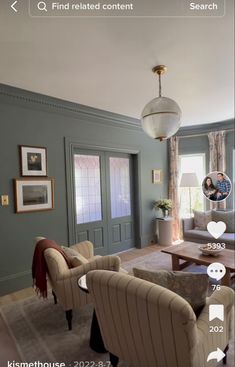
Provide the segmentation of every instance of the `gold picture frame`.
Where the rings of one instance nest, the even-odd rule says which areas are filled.
[[[162,175],[163,177],[162,170],[160,169],[153,169],[152,172],[152,183],[155,184],[160,184],[162,181]]]

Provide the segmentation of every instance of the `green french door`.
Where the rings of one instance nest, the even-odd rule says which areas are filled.
[[[133,198],[133,167],[132,156],[128,154],[89,150],[75,150],[73,155],[74,183],[74,197],[76,242],[87,240],[91,241],[94,245],[96,254],[104,255],[119,252],[134,247],[134,231]]]

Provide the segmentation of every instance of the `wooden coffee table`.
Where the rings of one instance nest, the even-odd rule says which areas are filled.
[[[216,262],[222,263],[226,267],[226,272],[225,276],[221,280],[222,285],[230,286],[231,284],[232,273],[235,273],[235,261],[234,257],[235,255],[235,251],[233,250],[224,249],[218,256],[206,256],[202,254],[199,248],[200,244],[189,242],[183,242],[182,244],[170,246],[160,252],[166,253],[171,255],[172,259],[172,269],[175,271],[181,270],[190,265],[194,263],[200,265],[209,266],[211,263]]]

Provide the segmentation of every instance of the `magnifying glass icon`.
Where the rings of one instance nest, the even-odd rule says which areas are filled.
[[[47,13],[46,3],[43,1],[39,1],[41,2],[38,2],[37,6],[38,10],[42,11],[46,11]]]

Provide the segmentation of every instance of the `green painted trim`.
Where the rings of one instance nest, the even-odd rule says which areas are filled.
[[[4,296],[5,295],[22,289],[28,287],[32,286],[32,279],[31,270],[27,270],[25,271],[24,271],[13,274],[8,275],[0,278],[0,296]]]
[[[115,144],[115,146],[107,144],[103,145],[93,145],[89,142],[79,141],[79,139],[69,137],[65,137],[65,150],[66,172],[67,203],[69,244],[71,245],[76,242],[76,228],[75,217],[73,217],[73,213],[75,213],[74,200],[74,191],[73,184],[74,180],[73,173],[73,160],[73,155],[74,149],[83,149],[115,152],[118,153],[126,153],[135,155],[137,160],[137,166],[138,184],[137,193],[134,193],[134,202],[141,203],[141,185],[140,168],[141,154],[138,147],[133,146],[129,147],[124,146]],[[136,204],[135,209],[135,219],[136,223],[137,223],[135,227],[140,228],[137,230],[136,241],[137,241],[136,246],[137,248],[141,247],[141,241],[140,241],[142,230],[142,215],[140,206]]]
[[[57,114],[59,110],[66,113],[72,113],[78,115],[82,118],[89,118],[91,123],[101,123],[106,125],[110,125],[117,128],[123,128],[139,130],[141,133],[145,133],[142,130],[140,120],[134,118],[111,112],[87,106],[48,96],[14,87],[0,83],[0,95],[3,97],[12,98],[15,105],[16,101],[21,105],[25,106],[25,103],[33,105],[39,105],[41,109],[43,107],[51,110],[50,112],[54,110]]]
[[[0,282],[4,282],[12,279],[15,279],[26,276],[27,275],[31,274],[31,270],[27,270],[25,271],[12,274],[2,277],[0,277]]]
[[[233,119],[228,119],[230,120],[226,120],[219,122],[196,125],[181,127],[177,133],[176,132],[176,136],[193,135],[207,133],[214,131],[227,130],[234,129],[235,127],[235,120]]]

